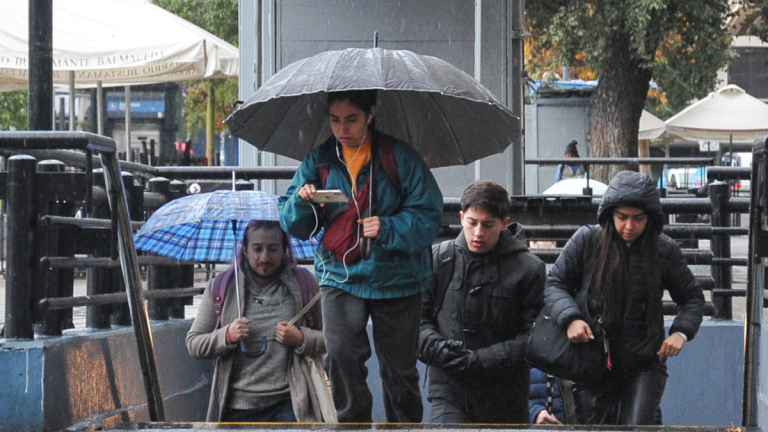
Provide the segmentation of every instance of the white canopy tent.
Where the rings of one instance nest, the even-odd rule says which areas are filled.
[[[107,86],[116,86],[199,79],[234,77],[238,74],[238,50],[229,43],[146,0],[55,0],[53,4],[53,84],[65,86],[69,84],[69,72],[73,72],[76,88],[93,88],[100,82]],[[0,17],[0,91],[26,89],[28,69],[28,0],[3,1]]]
[[[53,82],[55,86],[69,86],[71,96],[76,88],[99,88],[98,102],[102,103],[101,86],[126,86],[126,106],[130,106],[130,85],[189,80],[234,77],[238,76],[239,50],[231,44],[146,0],[57,0],[53,3]],[[0,91],[28,89],[28,20],[29,6],[27,0],[3,1],[0,17]],[[130,146],[130,109],[126,109],[126,146]],[[74,98],[70,97],[70,129],[74,126]],[[98,107],[98,121],[99,133],[103,133],[102,107]]]
[[[735,85],[728,85],[689,106],[682,111],[666,121],[666,127],[668,132],[685,139],[694,140],[708,140],[725,142],[734,141],[751,141],[768,133],[768,105],[748,94],[742,89]]]

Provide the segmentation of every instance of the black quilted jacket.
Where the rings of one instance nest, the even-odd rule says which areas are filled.
[[[573,297],[580,291],[591,288],[596,261],[593,255],[603,228],[598,225],[584,226],[573,235],[549,273],[545,288],[545,304],[561,327],[566,328],[573,320],[584,318]],[[617,369],[628,371],[650,364],[659,359],[656,355],[664,339],[663,330],[654,339],[648,336],[646,317],[647,295],[641,261],[639,244],[629,245],[630,271],[633,293],[632,305],[621,328],[607,329],[612,362]],[[677,243],[663,233],[659,238],[659,255],[657,261],[663,287],[678,306],[678,311],[669,333],[682,332],[690,342],[695,336],[703,318],[704,296],[688,266]],[[661,220],[663,215],[654,184],[646,175],[625,171],[615,177],[603,198],[598,215],[600,221],[611,215],[616,206],[629,206],[643,208],[652,219]],[[601,304],[590,294],[590,312],[598,315],[601,311]]]

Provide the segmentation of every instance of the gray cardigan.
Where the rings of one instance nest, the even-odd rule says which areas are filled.
[[[217,359],[211,390],[209,406],[206,420],[210,422],[219,421],[226,405],[223,401],[227,400],[228,386],[237,347],[226,344],[226,332],[230,323],[238,317],[238,310],[235,301],[235,278],[232,278],[228,286],[224,304],[222,308],[221,323],[219,328],[215,328],[216,316],[211,296],[212,280],[208,284],[203,296],[197,315],[186,337],[186,345],[191,356],[197,359]],[[302,317],[298,324],[304,336],[304,345],[295,348],[287,366],[290,391],[295,415],[299,422],[318,422],[323,421],[307,362],[301,360],[303,355],[311,358],[316,366],[321,368],[323,364],[322,356],[326,351],[324,339],[321,329],[322,318],[320,303],[315,309],[315,328],[309,328],[306,317]],[[296,305],[302,305],[302,297],[294,266],[288,264],[279,277],[282,283],[286,285],[293,296]],[[244,309],[244,273],[238,268],[240,304]]]

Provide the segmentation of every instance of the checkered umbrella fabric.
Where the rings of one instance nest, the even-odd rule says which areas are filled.
[[[135,243],[138,250],[172,258],[179,261],[214,262],[231,262],[237,238],[241,240],[249,220],[278,220],[277,196],[260,191],[222,191],[191,195],[171,201],[156,211],[136,234]],[[298,259],[309,259],[314,257],[314,251],[319,242],[319,235],[306,242],[292,237],[290,239],[294,255]],[[236,233],[233,233],[233,221],[236,221]]]

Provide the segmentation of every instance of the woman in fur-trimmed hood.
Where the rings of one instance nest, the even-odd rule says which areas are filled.
[[[613,178],[598,210],[599,225],[585,226],[575,233],[550,271],[545,289],[545,303],[557,323],[568,332],[569,339],[576,344],[593,339],[593,334],[574,298],[580,292],[588,292],[588,311],[594,317],[601,317],[608,346],[608,359],[604,378],[597,384],[575,383],[573,395],[579,424],[652,425],[665,388],[667,375],[666,360],[680,353],[687,342],[695,337],[703,317],[704,297],[676,242],[662,233],[664,215],[654,183],[647,175],[624,170]],[[668,291],[678,310],[667,337],[664,333],[662,298],[664,289]]]

